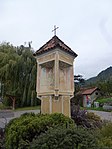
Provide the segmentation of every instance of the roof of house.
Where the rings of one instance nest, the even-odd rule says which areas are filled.
[[[60,49],[62,50],[76,57],[77,57],[77,54],[72,50],[70,49],[72,48],[68,47],[62,40],[60,40],[56,35],[54,36],[46,43],[40,48],[39,47],[39,51],[38,49],[34,54],[34,56],[39,55],[54,49],[54,48],[58,47],[62,48]]]
[[[86,95],[90,95],[95,91],[99,88],[98,87],[94,87],[94,88],[85,89],[81,91],[81,94]]]

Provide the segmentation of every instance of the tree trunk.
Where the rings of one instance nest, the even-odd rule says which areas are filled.
[[[12,101],[13,101],[13,106],[12,107],[14,111],[15,109],[15,96]]]
[[[76,143],[76,149],[78,149],[78,143]]]

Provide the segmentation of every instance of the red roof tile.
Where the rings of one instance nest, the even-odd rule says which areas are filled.
[[[70,48],[62,41],[56,36],[53,36],[52,39],[51,39],[38,50],[33,54],[35,55],[39,55],[43,53],[53,49],[57,47],[58,47],[62,48],[60,49],[63,50],[68,53],[76,57],[77,55],[74,51],[70,50],[72,49]]]
[[[81,92],[83,95],[90,95],[99,88],[95,87],[93,88],[87,89]]]

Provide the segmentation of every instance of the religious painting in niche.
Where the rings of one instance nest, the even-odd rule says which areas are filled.
[[[69,64],[65,63],[60,61],[59,64],[59,82],[60,90],[65,92],[66,91],[70,91],[71,89],[71,76],[70,78],[71,73],[71,69],[69,68],[71,68]]]
[[[45,67],[41,67],[40,82],[41,87],[42,86],[46,85],[46,68]]]
[[[70,91],[71,89],[71,69],[70,68],[72,67],[67,67],[66,72],[67,70],[67,91]]]
[[[40,92],[44,92],[42,91],[46,92],[50,91],[54,89],[54,63],[52,62],[48,62],[46,63],[41,65],[40,81]]]
[[[64,68],[60,68],[59,73],[59,81],[60,89],[63,88],[61,89],[66,90],[66,69]]]
[[[53,88],[54,86],[54,69],[52,68],[48,68],[46,69],[47,73],[45,74],[47,74],[46,78],[47,80],[47,84],[50,90],[51,89],[55,89]]]

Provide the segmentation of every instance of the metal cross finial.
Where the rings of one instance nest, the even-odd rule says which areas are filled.
[[[54,37],[56,34],[56,30],[60,27],[56,27],[56,25],[54,25],[54,29],[51,31],[54,32]]]

